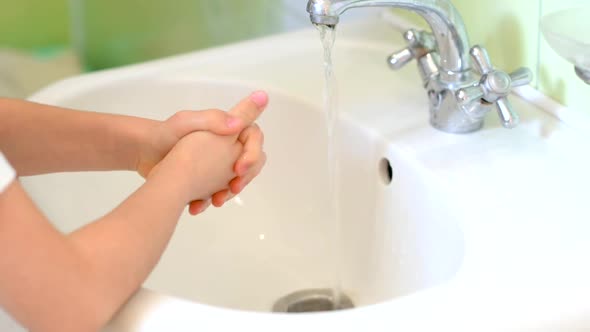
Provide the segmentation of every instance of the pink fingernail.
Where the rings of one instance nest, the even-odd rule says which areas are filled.
[[[229,117],[226,122],[227,127],[230,128],[235,128],[239,126],[241,121],[239,118],[233,117]]]
[[[262,108],[266,106],[268,102],[268,95],[263,91],[256,91],[250,95],[250,99],[260,108]]]

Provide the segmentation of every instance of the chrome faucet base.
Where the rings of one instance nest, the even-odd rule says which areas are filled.
[[[431,115],[430,120],[430,125],[436,129],[445,132],[453,134],[467,134],[472,133],[478,131],[484,127],[484,121],[478,121],[480,122],[458,124],[455,122],[444,121],[436,117]]]
[[[578,77],[584,81],[585,83],[590,85],[590,70],[584,69],[580,67],[576,66],[575,67],[575,71]]]
[[[522,68],[510,74],[498,70],[493,67],[486,50],[478,45],[470,49],[466,30],[462,18],[449,0],[309,0],[306,8],[313,24],[336,25],[341,14],[350,8],[381,6],[394,7],[410,10],[422,16],[431,27],[432,32],[409,30],[403,35],[409,47],[391,55],[387,61],[390,68],[396,71],[414,59],[418,62],[418,69],[430,102],[430,122],[433,127],[449,133],[469,133],[482,129],[485,115],[495,108],[504,127],[513,128],[519,123],[519,119],[507,98],[513,87],[529,84],[532,79],[532,72],[526,68]]]

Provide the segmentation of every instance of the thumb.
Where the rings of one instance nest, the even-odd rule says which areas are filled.
[[[255,91],[249,96],[240,101],[236,106],[229,111],[229,114],[240,119],[244,123],[245,127],[247,127],[254,123],[262,113],[266,107],[268,103],[268,96],[266,92],[262,91]]]

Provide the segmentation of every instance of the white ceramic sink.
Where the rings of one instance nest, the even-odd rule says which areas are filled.
[[[326,127],[322,110],[315,106],[270,90],[272,103],[260,123],[266,135],[267,166],[261,176],[244,194],[223,209],[211,209],[198,219],[184,214],[170,245],[158,267],[146,283],[145,287],[204,303],[239,309],[268,311],[277,299],[299,289],[331,287],[336,277],[336,258],[342,259],[343,268],[342,283],[357,305],[371,304],[437,284],[450,278],[457,270],[463,256],[463,240],[456,218],[452,217],[441,196],[431,192],[420,169],[411,167],[400,155],[388,149],[389,144],[370,131],[346,121],[341,126],[345,148],[341,163],[342,187],[349,188],[341,193],[343,248],[336,257],[334,251],[339,242],[333,236],[336,226],[328,218],[327,204]],[[133,113],[155,118],[168,117],[174,110],[228,107],[255,88],[244,84],[209,81],[179,81],[167,79],[113,83],[106,88],[64,99],[60,104],[70,107],[127,114]],[[64,231],[72,230],[104,214],[143,182],[137,175],[127,172],[101,173],[58,174],[25,179],[25,185],[52,220],[57,220]],[[382,158],[388,158],[395,166],[395,179],[391,185],[385,185],[379,166]],[[60,195],[49,194],[57,186]]]
[[[262,331],[340,330],[351,328],[373,331],[440,329],[469,330],[520,330],[527,328],[569,331],[590,326],[590,265],[586,263],[590,249],[589,161],[582,151],[587,137],[513,96],[523,122],[516,130],[506,130],[491,116],[483,131],[467,135],[444,134],[428,126],[427,101],[414,66],[395,73],[387,69],[384,56],[402,45],[398,33],[379,20],[342,25],[336,44],[336,75],[338,79],[341,144],[341,239],[333,237],[334,225],[326,219],[326,137],[322,103],[323,81],[320,44],[316,32],[311,29],[68,80],[52,86],[32,97],[37,101],[97,111],[144,116],[163,119],[179,109],[226,108],[254,89],[267,89],[272,103],[259,123],[266,133],[267,168],[243,194],[222,210],[210,210],[197,219],[184,214],[169,248],[151,277],[111,324],[112,331],[225,330],[249,327]],[[142,183],[137,174],[115,173],[57,174],[23,179],[24,185],[43,210],[62,230],[71,230],[104,214]],[[283,315],[267,313],[276,299],[298,289],[331,287],[337,278],[358,307],[354,310],[319,314]],[[382,163],[385,157],[393,167],[393,183],[385,184]]]

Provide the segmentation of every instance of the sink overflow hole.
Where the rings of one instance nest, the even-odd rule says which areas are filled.
[[[382,158],[379,163],[379,171],[382,181],[387,185],[391,184],[393,177],[393,170],[390,161],[386,158]]]
[[[275,302],[272,311],[274,312],[289,313],[301,313],[314,312],[331,311],[354,308],[354,304],[346,294],[340,294],[340,303],[336,304],[334,300],[334,295],[332,290],[328,289],[308,289],[306,290],[302,290],[286,295]]]

